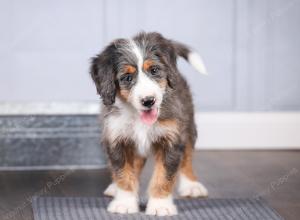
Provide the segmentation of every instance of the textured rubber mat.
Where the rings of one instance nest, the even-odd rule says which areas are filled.
[[[173,217],[159,217],[161,219],[176,219],[193,220],[197,219],[210,220],[255,220],[274,220],[283,219],[261,199],[249,199],[184,199],[174,200],[177,205],[179,214]],[[90,197],[86,198],[76,197],[37,197],[33,199],[33,212],[35,220],[98,220],[103,219],[107,220],[114,219],[157,219],[158,217],[144,215],[145,205],[142,203],[140,213],[127,215],[115,214],[108,213],[106,210],[107,205],[111,199],[104,197],[98,198]]]

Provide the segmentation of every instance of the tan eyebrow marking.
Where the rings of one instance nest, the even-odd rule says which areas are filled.
[[[152,60],[145,60],[143,64],[143,69],[146,71],[148,71],[151,66],[154,65],[154,61]]]
[[[136,72],[136,68],[133,66],[129,65],[125,65],[124,68],[124,72],[127,73],[132,74]]]

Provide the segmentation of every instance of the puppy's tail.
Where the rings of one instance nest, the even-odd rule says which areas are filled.
[[[174,41],[172,41],[172,43],[175,49],[177,55],[182,57],[187,61],[199,72],[206,75],[208,74],[205,66],[203,60],[199,54],[191,49],[187,46],[178,42]]]

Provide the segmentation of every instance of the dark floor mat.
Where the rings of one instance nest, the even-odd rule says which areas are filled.
[[[179,215],[172,217],[161,217],[158,219],[176,219],[193,220],[197,219],[210,220],[252,220],[256,219],[261,220],[278,220],[282,218],[269,207],[263,200],[257,199],[249,199],[186,199],[174,200],[178,207]],[[124,215],[118,214],[111,214],[106,211],[106,207],[110,200],[109,198],[96,198],[90,197],[86,198],[74,197],[37,197],[33,199],[33,212],[35,220],[79,220],[122,219],[155,219],[155,217],[145,215],[143,212],[145,208],[144,204],[141,205],[141,212],[137,214]]]

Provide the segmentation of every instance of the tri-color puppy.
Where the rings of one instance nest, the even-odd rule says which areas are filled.
[[[194,111],[192,99],[189,87],[186,81],[179,72],[177,66],[177,57],[181,56],[189,62],[200,72],[205,73],[205,68],[199,55],[193,52],[183,44],[164,38],[160,33],[147,33],[143,32],[131,39],[117,39],[105,48],[103,52],[93,58],[90,73],[95,83],[98,92],[102,98],[103,103],[101,117],[103,145],[106,147],[111,169],[113,182],[103,193],[114,197],[108,207],[108,211],[116,213],[134,213],[139,211],[138,200],[138,194],[139,176],[147,158],[150,153],[154,154],[155,162],[154,171],[149,188],[149,199],[145,214],[162,216],[178,214],[172,199],[172,190],[177,176],[179,181],[178,186],[179,195],[190,197],[207,196],[207,190],[197,179],[192,168],[192,154],[197,134],[194,118]]]

